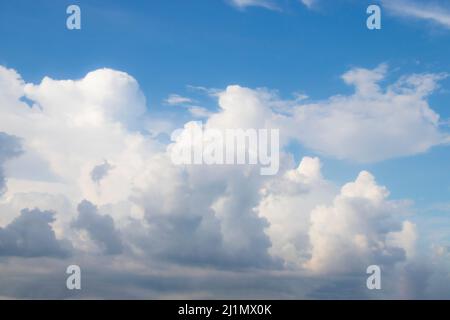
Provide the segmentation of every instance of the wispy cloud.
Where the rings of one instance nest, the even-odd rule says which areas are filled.
[[[171,94],[165,101],[166,104],[171,105],[175,105],[188,104],[193,102],[191,98],[181,96],[177,94]]]
[[[306,7],[311,8],[317,3],[317,0],[300,0]]]
[[[191,115],[196,118],[206,118],[210,117],[213,113],[207,109],[199,106],[190,106],[188,109]]]
[[[281,11],[280,7],[277,5],[276,0],[224,0],[226,1],[233,6],[239,9],[244,9],[248,7],[260,7],[265,8],[271,10]],[[301,3],[305,6],[310,9],[317,5],[318,1],[319,0],[296,0]]]
[[[450,10],[449,6],[445,6],[442,4],[432,3],[431,5],[427,0],[427,3],[423,2],[412,1],[398,0],[382,0],[382,4],[389,10],[394,14],[405,17],[409,17],[417,19],[426,20],[433,22],[442,26],[446,28],[450,29]]]
[[[229,3],[235,7],[240,9],[244,9],[247,7],[260,7],[265,8],[271,10],[279,10],[279,8],[273,1],[269,0],[228,0]]]

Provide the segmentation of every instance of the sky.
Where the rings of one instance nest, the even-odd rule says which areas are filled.
[[[450,3],[446,1],[282,0],[56,1],[0,1],[0,298],[242,298],[301,299],[358,298],[449,298],[450,210],[450,134],[449,126],[450,79]],[[170,151],[185,140],[170,141],[175,129],[191,130],[193,121],[200,121],[210,129],[280,129],[281,156],[279,173],[269,177],[260,176],[257,166],[175,166],[170,160]],[[74,263],[82,269],[83,290],[67,291],[65,269]],[[383,290],[366,289],[366,267],[380,264],[383,274]],[[366,25],[368,5],[380,5],[382,29],[370,31]],[[73,3],[81,8],[81,30],[68,30],[66,8]]]

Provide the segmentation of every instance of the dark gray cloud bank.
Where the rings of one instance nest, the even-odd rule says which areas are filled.
[[[70,254],[71,246],[69,242],[57,240],[54,232],[50,224],[54,221],[54,213],[47,211],[23,209],[18,217],[14,219],[11,223],[4,228],[0,228],[0,256],[36,257],[66,257]]]

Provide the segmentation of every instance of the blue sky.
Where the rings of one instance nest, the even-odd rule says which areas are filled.
[[[0,36],[3,40],[0,61],[3,65],[21,70],[23,77],[29,81],[37,82],[47,75],[56,79],[79,78],[91,70],[102,67],[125,70],[137,79],[147,97],[150,110],[163,113],[167,111],[162,102],[171,92],[185,94],[187,85],[222,88],[232,83],[250,87],[264,87],[279,90],[280,94],[288,97],[295,92],[303,92],[316,101],[338,93],[345,93],[352,90],[341,81],[340,75],[352,66],[371,68],[387,61],[395,73],[430,72],[448,72],[448,57],[450,53],[449,33],[445,28],[422,21],[414,22],[383,14],[383,30],[371,31],[365,28],[366,17],[365,10],[372,1],[325,1],[312,11],[296,1],[280,1],[281,12],[258,7],[249,7],[238,10],[225,1],[196,0],[192,1],[108,1],[108,5],[101,1],[20,1],[2,3]],[[82,32],[73,32],[64,28],[66,18],[65,9],[74,2],[82,7]],[[432,97],[432,106],[444,119],[450,116],[447,105],[450,98],[450,91],[444,89]],[[441,165],[445,165],[445,156],[437,151],[434,160]],[[398,168],[405,166],[423,167],[423,163],[417,159],[418,163],[399,163]],[[449,170],[440,170],[436,173],[430,172],[436,179]],[[419,193],[427,193],[435,182],[433,178],[429,186]],[[421,178],[409,171],[411,179],[419,182]],[[430,196],[438,196],[446,187],[434,191]],[[446,199],[445,191],[438,199],[442,201]]]
[[[163,102],[169,94],[194,95],[187,89],[188,85],[219,89],[234,83],[253,88],[262,87],[278,90],[282,96],[289,98],[296,92],[306,93],[313,100],[320,100],[335,94],[351,92],[352,88],[345,85],[340,78],[341,74],[353,66],[372,68],[383,62],[390,64],[392,77],[405,73],[448,72],[448,57],[450,53],[449,30],[429,22],[400,19],[383,11],[382,30],[370,31],[365,26],[367,16],[365,10],[371,1],[323,1],[315,10],[310,10],[297,1],[279,1],[281,11],[255,7],[237,9],[225,1],[107,1],[37,1],[2,2],[0,35],[3,40],[0,63],[19,70],[27,81],[38,82],[45,76],[61,79],[82,77],[89,71],[103,67],[126,71],[137,79],[148,100],[149,110],[163,116],[178,117]],[[431,202],[446,202],[450,191],[449,148],[437,148],[429,153],[369,166],[383,183],[390,185],[394,196],[412,198],[424,205]],[[364,166],[331,161],[324,168],[334,178],[344,182]],[[450,115],[449,107],[450,91],[445,88],[449,81],[442,83],[442,89],[431,97],[431,105],[445,121]],[[66,19],[65,8],[72,3],[79,4],[82,9],[82,30],[73,32],[64,28]],[[214,108],[214,101],[202,101],[206,107]]]
[[[379,1],[335,0],[316,0],[310,9],[298,0],[272,0],[268,9],[265,5],[238,6],[227,0],[153,0],[67,1],[41,0],[37,1],[18,0],[0,2],[0,65],[17,70],[26,82],[38,84],[46,76],[55,79],[82,79],[88,72],[101,68],[108,68],[123,71],[135,78],[147,100],[148,114],[155,119],[172,122],[179,126],[191,119],[185,109],[168,105],[165,101],[171,95],[175,94],[192,99],[197,105],[215,112],[218,108],[216,99],[193,87],[223,90],[230,85],[237,84],[243,87],[273,89],[280,99],[291,100],[297,93],[308,95],[307,102],[322,102],[336,95],[351,95],[355,89],[343,82],[342,75],[353,68],[374,69],[381,64],[386,63],[389,69],[381,85],[390,84],[405,75],[431,73],[435,74],[450,73],[450,7],[447,1],[412,1],[408,4],[412,9],[401,15],[396,7]],[[354,180],[360,171],[368,170],[375,176],[379,185],[387,186],[393,199],[406,199],[412,201],[415,215],[410,219],[426,232],[425,241],[432,241],[434,230],[439,230],[439,240],[450,241],[450,235],[442,230],[442,221],[449,222],[450,202],[450,147],[446,145],[435,146],[423,153],[363,163],[322,154],[298,143],[293,143],[288,149],[299,163],[303,156],[321,156],[323,175],[338,185]],[[431,108],[440,116],[442,132],[449,132],[447,122],[450,118],[450,79],[439,80],[439,86],[427,100]],[[366,7],[374,2],[382,7],[382,30],[368,30],[366,26]],[[67,15],[65,11],[69,4],[79,4],[82,14],[82,29],[70,31],[65,28]],[[430,14],[426,18],[413,9],[426,8]],[[400,7],[406,2],[397,1]],[[439,11],[444,17],[436,16]]]

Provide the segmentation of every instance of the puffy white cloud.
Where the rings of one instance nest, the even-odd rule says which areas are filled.
[[[383,65],[374,70],[360,69],[353,69],[342,76],[347,84],[355,85],[355,93],[348,96],[341,95],[332,97],[323,102],[309,104],[297,107],[294,112],[294,128],[291,134],[307,147],[320,153],[338,158],[362,162],[368,162],[379,161],[391,158],[412,155],[424,152],[437,145],[449,143],[449,135],[441,130],[438,114],[430,108],[426,98],[437,88],[437,81],[441,79],[446,75],[426,74],[403,77],[398,81],[383,90],[377,83],[384,78],[386,69]]]
[[[418,238],[418,233],[416,224],[409,221],[404,221],[402,227],[401,231],[393,232],[388,235],[387,242],[389,246],[399,247],[404,249],[408,260],[412,260],[416,255],[416,245]]]
[[[310,242],[308,233],[310,228],[310,216],[312,211],[320,204],[330,204],[336,192],[336,187],[321,177],[321,164],[319,158],[314,158],[304,157],[297,169],[286,171],[283,177],[270,182],[261,189],[263,197],[258,207],[258,213],[266,219],[268,223],[266,230],[271,242],[270,253],[276,257],[282,258],[286,265],[291,268],[303,268],[303,265],[309,257]]]
[[[75,125],[90,125],[95,126],[108,121],[120,123],[128,127],[134,128],[146,111],[146,104],[144,95],[140,91],[137,81],[126,73],[108,69],[100,69],[89,73],[82,79],[77,81],[65,80],[55,80],[45,77],[39,85],[27,84],[25,87],[25,93],[28,98],[34,101],[44,109],[45,114],[49,116],[60,117]],[[59,104],[61,98],[67,103],[63,108]]]
[[[413,244],[396,241],[389,241],[389,236],[400,231],[402,226],[399,222],[399,218],[404,210],[398,203],[387,200],[388,192],[386,188],[377,185],[372,175],[365,171],[360,173],[356,180],[343,186],[340,192],[335,198],[331,206],[318,206],[311,214],[311,226],[309,233],[312,248],[311,257],[305,264],[308,269],[318,273],[351,272],[357,270],[362,270],[365,266],[374,265],[391,265],[406,259],[406,250],[411,250]],[[414,227],[409,223],[405,223],[403,233],[415,238]]]
[[[230,129],[269,128],[276,115],[273,114],[269,104],[272,97],[271,93],[262,89],[254,90],[236,85],[232,85],[227,87],[224,91],[217,93],[220,110],[209,118],[206,124],[207,128]]]
[[[354,86],[355,92],[348,95],[336,95],[315,103],[307,103],[301,100],[282,100],[273,92],[263,89],[254,90],[236,85],[229,86],[223,91],[218,93],[220,110],[209,117],[205,125],[208,128],[257,128],[280,129],[281,144],[286,145],[293,140],[297,140],[310,150],[326,156],[358,162],[375,162],[398,157],[413,155],[425,152],[437,145],[447,144],[450,140],[449,135],[442,127],[439,116],[429,105],[428,98],[438,87],[438,82],[448,76],[444,74],[415,74],[402,77],[397,81],[383,88],[378,82],[385,79],[387,71],[387,65],[382,65],[372,70],[355,67],[343,75],[342,79],[349,85]]]
[[[352,273],[360,271],[369,265],[374,264],[393,266],[397,262],[406,261],[406,254],[411,257],[415,248],[416,233],[415,226],[409,221],[402,222],[404,214],[408,209],[406,204],[388,200],[388,190],[377,185],[372,175],[367,172],[361,172],[355,181],[344,185],[340,191],[330,182],[323,178],[320,171],[320,161],[316,158],[304,158],[296,170],[287,171],[282,179],[273,181],[262,191],[264,195],[257,212],[268,220],[268,226],[266,231],[270,238],[272,245],[270,252],[273,256],[282,258],[289,268],[304,268],[318,274]]]
[[[0,95],[4,99],[15,94],[15,98],[0,106],[0,125],[7,132],[23,139],[24,155],[17,160],[15,172],[30,171],[29,165],[36,171],[48,171],[47,175],[34,180],[27,177],[11,175],[11,186],[17,185],[19,189],[10,192],[21,192],[25,190],[54,193],[52,186],[64,184],[66,196],[72,199],[90,198],[101,204],[128,199],[132,179],[139,171],[147,156],[160,147],[158,143],[145,137],[142,133],[135,131],[142,128],[146,107],[144,98],[135,80],[124,73],[103,69],[88,74],[85,78],[75,81],[70,80],[60,81],[45,78],[40,85],[26,84],[17,79],[17,73],[9,71],[0,73],[9,79],[2,79],[9,83],[15,83],[13,92]],[[110,187],[103,189],[91,180],[91,171],[105,160],[118,166],[112,173],[100,181]],[[23,94],[35,104],[31,107],[20,101]],[[17,166],[20,162],[24,170]]]

